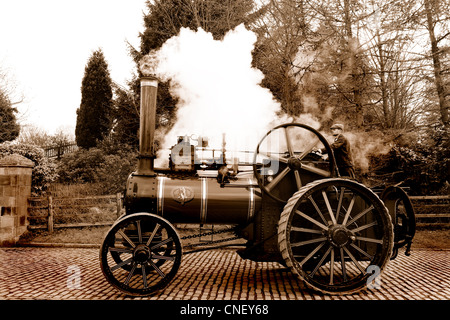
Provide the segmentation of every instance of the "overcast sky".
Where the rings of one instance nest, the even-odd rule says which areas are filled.
[[[81,83],[87,61],[95,50],[102,48],[108,63],[112,80],[123,85],[131,76],[135,67],[127,51],[126,40],[139,48],[139,32],[143,31],[143,14],[146,10],[145,0],[30,0],[0,0],[0,70],[7,71],[11,83],[15,83],[17,93],[24,95],[25,101],[17,106],[21,124],[30,123],[44,129],[51,134],[62,128],[73,131],[76,123],[76,112],[81,100]]]

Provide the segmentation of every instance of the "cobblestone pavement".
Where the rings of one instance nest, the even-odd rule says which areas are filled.
[[[177,275],[167,288],[155,296],[143,298],[134,298],[125,296],[111,287],[104,277],[99,265],[99,250],[95,248],[52,248],[19,247],[15,248],[0,248],[0,300],[42,299],[47,300],[73,300],[77,299],[88,300],[182,300],[446,300],[450,299],[450,251],[414,250],[409,258],[399,253],[397,259],[390,262],[381,278],[381,288],[363,291],[357,294],[338,296],[331,296],[320,294],[306,288],[303,282],[297,281],[290,271],[276,263],[258,263],[241,259],[234,250],[214,250],[185,255]],[[73,275],[79,275],[79,281],[74,281]]]

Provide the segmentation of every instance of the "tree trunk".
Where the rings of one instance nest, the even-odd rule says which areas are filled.
[[[377,45],[378,49],[379,59],[380,71],[379,69],[380,85],[381,93],[382,97],[381,98],[382,102],[383,114],[385,123],[384,124],[385,127],[388,128],[390,127],[390,122],[388,102],[387,99],[388,99],[387,94],[387,86],[385,76],[385,64],[383,52],[382,44],[379,33],[377,30],[377,37],[378,41]]]
[[[439,100],[439,104],[441,119],[445,127],[449,128],[450,125],[449,120],[449,108],[447,103],[445,99],[446,92],[441,74],[441,64],[439,54],[440,54],[439,49],[434,30],[432,11],[430,0],[424,0],[425,7],[427,19],[427,27],[430,37],[431,46],[431,50],[433,62],[434,71],[436,88]]]
[[[356,121],[356,126],[360,129],[363,125],[364,120],[363,115],[362,95],[361,91],[359,81],[360,76],[358,70],[358,58],[357,53],[358,43],[358,39],[353,37],[352,30],[352,24],[350,14],[350,5],[349,0],[344,0],[344,15],[345,27],[348,43],[350,55],[351,72],[352,80],[353,101],[355,105],[355,109],[356,113],[355,117]]]

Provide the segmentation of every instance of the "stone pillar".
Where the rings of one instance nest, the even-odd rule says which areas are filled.
[[[0,158],[0,246],[12,246],[16,244],[23,233],[27,230],[28,222],[27,216],[28,212],[28,199],[31,195],[31,185],[32,169],[34,165],[33,161],[17,154],[13,154]]]

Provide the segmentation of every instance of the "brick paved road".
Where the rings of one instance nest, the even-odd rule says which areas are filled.
[[[361,292],[357,294],[340,296],[329,296],[316,293],[306,288],[302,282],[298,282],[288,270],[275,263],[258,263],[242,259],[232,250],[212,250],[184,256],[180,270],[171,284],[162,292],[156,296],[144,298],[129,298],[112,288],[103,277],[99,264],[99,250],[94,248],[0,248],[0,300],[37,299],[82,300],[121,300],[125,299],[176,300],[319,300],[450,300],[450,251],[414,250],[409,258],[400,253],[396,260],[390,262],[381,279],[381,288]],[[78,283],[73,277],[77,272],[81,276]]]

